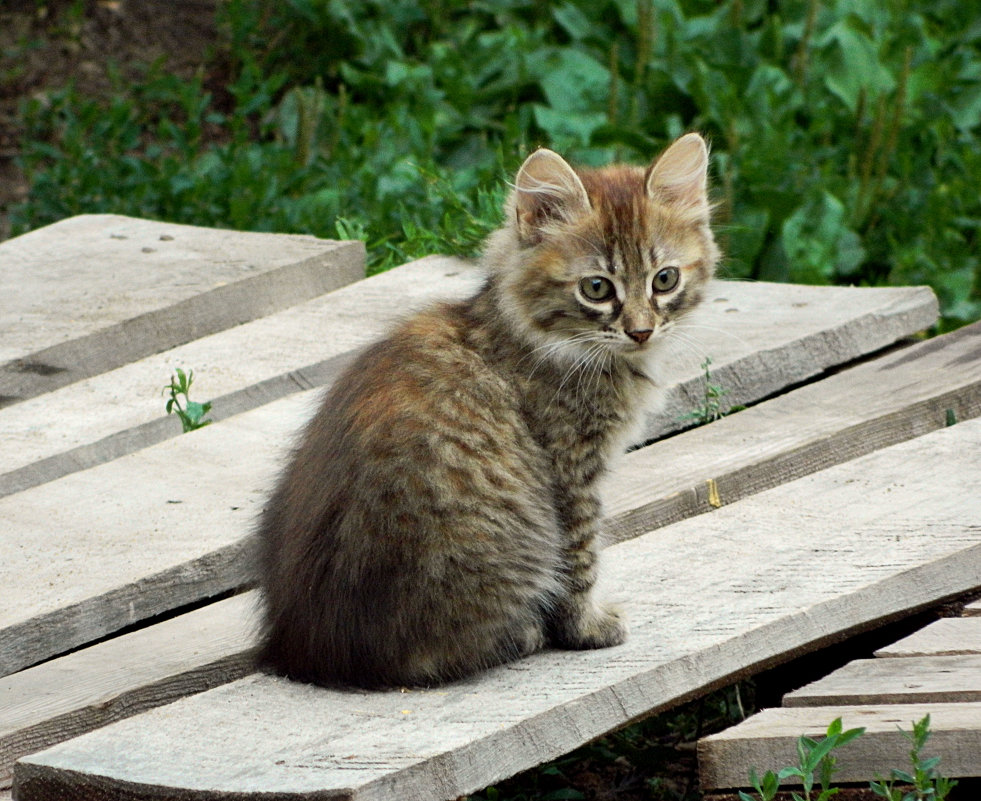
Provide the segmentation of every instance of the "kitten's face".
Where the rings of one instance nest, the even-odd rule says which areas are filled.
[[[599,356],[610,351],[623,355],[640,355],[653,348],[675,323],[698,303],[719,255],[708,226],[708,204],[704,188],[707,154],[701,139],[691,134],[678,142],[648,169],[621,166],[575,172],[556,155],[542,150],[530,157],[517,178],[514,225],[523,250],[520,265],[507,282],[516,310],[530,336],[575,356]]]

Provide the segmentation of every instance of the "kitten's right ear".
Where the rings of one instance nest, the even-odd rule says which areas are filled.
[[[542,241],[544,227],[554,221],[571,221],[590,210],[590,201],[581,180],[569,164],[553,151],[542,148],[530,155],[519,170],[515,182],[515,221],[519,238],[523,244],[532,245]]]

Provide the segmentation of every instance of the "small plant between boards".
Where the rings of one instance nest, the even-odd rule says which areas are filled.
[[[189,397],[190,388],[193,381],[193,370],[186,371],[177,367],[168,385],[163,388],[164,393],[170,392],[170,397],[166,404],[166,411],[168,415],[175,413],[181,421],[184,434],[211,424],[212,420],[204,419],[211,409],[211,402],[201,403],[191,401]],[[183,406],[179,396],[184,396]]]
[[[797,743],[798,764],[775,771],[768,771],[760,778],[754,767],[749,770],[750,783],[756,795],[739,791],[739,801],[773,801],[780,790],[780,783],[789,778],[801,783],[802,791],[791,791],[791,801],[826,801],[839,793],[839,788],[832,787],[832,779],[837,770],[837,758],[833,751],[865,733],[865,728],[843,729],[841,718],[837,718],[828,727],[825,737],[819,740],[801,735]],[[870,788],[875,795],[890,801],[944,801],[958,782],[941,775],[938,768],[940,757],[922,758],[921,752],[930,736],[930,715],[912,724],[912,732],[900,731],[911,742],[910,771],[892,769],[888,779],[877,775],[877,779],[870,782]],[[816,790],[816,782],[821,791]]]
[[[745,405],[733,405],[723,410],[722,405],[722,400],[730,391],[714,381],[711,374],[710,367],[713,361],[707,356],[700,366],[704,372],[704,386],[702,403],[692,411],[680,417],[679,422],[692,422],[697,426],[708,424],[728,415],[745,409]]]

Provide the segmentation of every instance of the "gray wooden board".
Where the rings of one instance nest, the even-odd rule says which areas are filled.
[[[868,782],[879,776],[887,777],[892,768],[909,769],[910,742],[903,733],[912,731],[912,725],[929,713],[932,733],[923,754],[924,758],[940,756],[939,771],[949,777],[981,776],[981,702],[868,706],[845,706],[778,708],[768,709],[723,732],[702,739],[698,744],[699,778],[702,789],[722,789],[748,786],[748,770],[753,766],[759,774],[797,764],[796,742],[801,735],[819,738],[834,719],[841,717],[844,728],[865,727],[866,733],[835,751],[838,771],[835,782]]]
[[[149,221],[113,215],[80,215],[0,243],[0,405],[19,401],[282,308],[364,276],[364,245],[359,242],[336,242],[307,236],[247,233]]]
[[[663,525],[744,497],[760,490],[944,426],[950,409],[960,421],[981,415],[981,322],[869,361],[688,433],[683,444],[669,438],[629,454],[628,461],[611,479],[607,504],[609,536],[615,541],[631,537],[650,528],[652,519]]]
[[[897,440],[943,425],[946,408],[953,404],[962,420],[980,413],[977,387],[969,379],[981,371],[981,364],[963,358],[976,349],[981,326],[975,326],[852,368],[815,385],[804,387],[712,425],[696,429],[629,454],[613,472],[609,507],[615,514],[609,522],[611,531],[622,538],[644,532],[641,526],[671,522],[711,508],[704,488],[706,475],[718,475],[719,500],[729,503],[750,492],[736,489],[744,484],[754,492],[827,462],[806,451],[807,459],[790,460],[785,454],[801,447],[794,434],[804,437],[801,442],[823,442],[822,452],[839,459],[855,457],[860,449],[876,450]],[[179,680],[167,686],[198,687],[192,679],[199,664],[209,681],[213,675],[211,664],[218,654],[199,655],[196,635],[214,625],[215,639],[226,647],[219,657],[234,665],[253,645],[250,636],[239,640],[224,636],[228,619],[205,609],[183,615],[168,625],[175,628],[184,620],[191,631],[188,649],[176,667],[167,666]],[[75,695],[69,694],[56,717],[51,710],[22,701],[17,708],[36,710],[37,716],[20,720],[20,728],[30,730],[30,744],[40,743],[38,732],[43,732],[48,744],[85,730],[78,713],[65,717],[61,710],[75,705]],[[98,665],[110,660],[93,655],[111,646],[105,642],[56,661],[70,667],[84,686],[104,686]],[[159,695],[142,694],[138,703],[128,694],[125,709],[135,711],[158,703]],[[134,687],[144,680],[142,666],[136,663],[132,679],[114,673],[111,681]],[[768,470],[766,482],[759,477],[739,479],[740,474],[753,475],[760,465],[775,462],[780,467]],[[138,633],[148,650],[158,625]],[[929,399],[933,402],[917,416],[903,412],[904,402],[915,410]],[[173,644],[183,638],[169,635],[163,647],[173,654]],[[45,664],[12,677],[45,672]],[[841,430],[849,433],[829,443],[825,439]],[[85,725],[102,722],[98,716],[84,717]],[[892,423],[888,426],[874,424],[884,416]],[[19,743],[28,740],[27,735],[13,734]],[[73,721],[71,727],[60,727],[65,718]],[[676,488],[687,486],[691,492],[676,492]],[[84,672],[88,664],[96,666],[94,672]],[[955,388],[965,390],[952,400]],[[817,394],[815,402],[804,400]]]
[[[940,702],[981,701],[981,655],[957,655],[950,656],[910,657],[902,659],[859,659],[804,687],[783,695],[783,705],[788,707],[803,706],[858,705]]]
[[[548,651],[445,687],[405,692],[330,691],[257,674],[76,738],[20,760],[14,771],[19,801],[65,797],[183,798],[322,797],[415,801],[455,798],[558,755],[631,720],[834,639],[981,584],[981,421],[968,421],[835,467],[607,549],[603,574],[607,594],[623,605],[632,626],[629,641],[615,649],[579,652]]]
[[[249,532],[283,459],[299,419],[306,417],[316,398],[302,393],[91,469],[0,499],[0,518],[5,522],[0,544],[0,585],[5,589],[0,611],[0,676],[64,652],[136,622],[246,584],[253,580],[253,558]]]
[[[981,654],[981,617],[963,617],[961,618],[942,618],[904,638],[875,652],[875,657],[907,657],[936,655]]]
[[[471,265],[456,259],[436,255],[354,283],[261,318],[142,359],[0,411],[0,430],[5,431],[0,447],[0,497],[114,458],[180,434],[179,420],[165,417],[161,390],[176,367],[195,370],[192,399],[212,401],[211,419],[218,420],[296,392],[330,382],[355,350],[381,335],[397,318],[440,297],[461,298],[479,286],[479,276]]]
[[[0,500],[0,516],[10,521],[0,544],[0,577],[13,599],[0,615],[0,676],[90,641],[136,621],[246,583],[252,577],[246,535],[274,477],[283,449],[317,400],[302,392],[188,435]],[[978,413],[977,360],[971,360],[981,328],[973,328],[910,348],[904,361],[893,354],[881,372],[868,365],[859,366],[851,384],[843,374],[820,383],[834,382],[838,400],[823,407],[813,400],[798,406],[793,399],[800,390],[686,434],[683,441],[667,440],[629,454],[615,468],[608,484],[609,531],[616,541],[712,507],[707,480],[714,480],[720,504],[862,452],[937,427],[945,419],[943,408],[952,403],[963,417]],[[904,415],[900,401],[905,385],[915,414]],[[828,436],[849,425],[850,437]],[[47,578],[43,585],[34,580],[36,570]]]
[[[155,625],[129,633],[0,679],[0,787],[9,786],[15,759],[65,739],[184,696],[237,679],[252,671],[251,647],[255,629],[255,592],[223,600]]]
[[[181,432],[177,421],[164,419],[160,389],[176,366],[195,369],[194,398],[213,400],[212,419],[221,419],[300,390],[330,383],[355,350],[381,335],[397,317],[436,298],[459,298],[471,292],[479,282],[479,273],[468,263],[446,257],[429,257],[237,328],[209,336],[37,398],[0,413],[0,429],[7,433],[0,445],[0,497],[134,451]],[[648,418],[640,437],[650,439],[682,427],[679,418],[701,404],[704,385],[700,364],[710,356],[714,380],[727,388],[726,403],[751,403],[847,362],[876,351],[935,322],[937,301],[926,288],[861,289],[718,281],[713,284],[709,299],[679,335],[675,354],[662,369],[664,385],[672,385],[664,412]]]

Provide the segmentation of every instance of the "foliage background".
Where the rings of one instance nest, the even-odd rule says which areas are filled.
[[[867,285],[928,283],[940,294],[947,328],[981,317],[981,142],[981,6],[959,0],[570,0],[547,4],[528,0],[225,0],[218,7],[220,35],[208,69],[189,79],[177,78],[158,63],[136,83],[119,78],[110,96],[92,97],[70,87],[26,103],[21,112],[26,133],[19,158],[29,181],[29,196],[11,210],[14,234],[78,213],[108,211],[203,225],[365,238],[374,270],[434,251],[473,254],[486,231],[496,226],[508,176],[533,147],[546,145],[581,163],[598,164],[617,159],[645,162],[675,136],[695,128],[710,137],[720,233],[727,255],[723,274],[732,278]]]

